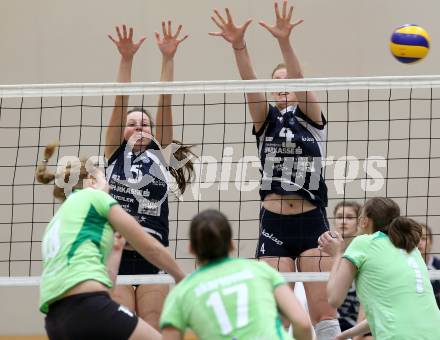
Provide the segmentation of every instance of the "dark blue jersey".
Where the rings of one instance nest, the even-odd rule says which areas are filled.
[[[262,175],[260,193],[262,201],[270,193],[285,195],[297,194],[312,202],[319,207],[326,207],[328,202],[327,191],[322,172],[323,162],[325,155],[325,127],[326,121],[322,115],[322,124],[318,124],[306,116],[298,107],[289,107],[281,112],[277,107],[269,105],[269,110],[265,122],[258,132],[253,131],[257,138],[257,144],[261,167],[260,171]]]
[[[168,246],[169,221],[168,220],[169,211],[168,202],[168,171],[159,147],[153,141],[144,152],[138,153],[132,152],[132,148],[125,140],[110,158],[106,172],[107,178],[110,188],[110,195],[115,198],[126,211],[135,218],[144,228],[149,233],[155,236],[166,246]]]
[[[344,301],[338,309],[337,308],[338,314],[338,318],[340,322],[343,322],[351,327],[356,326],[359,310],[360,304],[356,294],[355,286],[354,285],[348,290],[347,295]]]
[[[432,281],[431,281],[433,288],[434,293],[438,307],[440,308],[440,280],[434,280]],[[440,259],[434,256],[432,256],[430,261],[428,265],[428,269],[433,270],[440,270]]]

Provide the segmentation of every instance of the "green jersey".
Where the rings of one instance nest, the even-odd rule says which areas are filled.
[[[44,234],[42,244],[43,270],[40,286],[40,310],[47,314],[50,304],[58,299],[67,291],[79,283],[88,280],[98,281],[111,288],[112,284],[106,269],[106,262],[113,245],[113,228],[109,225],[107,216],[111,206],[118,203],[111,196],[104,192],[90,188],[74,191],[61,206],[47,227]]]
[[[439,340],[440,332],[438,328],[440,324],[440,312],[436,304],[426,265],[418,249],[414,249],[410,254],[405,251],[394,246],[387,235],[381,232],[377,232],[371,235],[364,235],[356,237],[351,243],[343,256],[357,267],[356,284],[356,290],[360,303],[364,306],[368,322],[373,335],[376,339],[385,340],[391,339],[420,340]]]
[[[265,263],[252,260],[226,258],[219,260],[213,261],[201,267],[176,286],[167,297],[160,322],[161,328],[169,326],[184,332],[186,328],[191,328],[197,335],[199,339],[205,340],[236,340],[247,339],[260,340],[291,339],[283,329],[278,313],[274,293],[274,289],[285,282],[281,275]]]

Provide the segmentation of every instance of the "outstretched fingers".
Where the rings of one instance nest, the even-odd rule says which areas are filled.
[[[268,30],[270,32],[272,31],[272,27],[267,24],[266,22],[262,21],[260,21],[259,24],[261,26]]]
[[[292,17],[294,7],[292,6],[290,6],[289,12],[287,17],[287,21],[291,22],[290,21]]]
[[[161,25],[162,23],[162,32],[164,37],[167,35],[165,23],[165,21],[162,21]]]
[[[111,34],[109,34],[107,35],[110,40],[111,40],[116,46],[117,42],[113,37]]]
[[[146,39],[146,37],[141,37],[138,42],[138,43],[135,44],[139,47],[143,44]]]
[[[248,19],[243,25],[242,27],[244,32],[246,32],[247,28],[248,28],[252,21],[252,19]]]
[[[303,23],[304,21],[305,20],[301,19],[299,20],[293,24],[292,23],[292,28],[293,28]]]
[[[179,35],[181,31],[182,27],[182,25],[179,25],[177,30],[174,36],[173,37],[173,38],[177,38]]]
[[[167,32],[168,36],[172,37],[170,36],[172,36],[171,21],[172,20],[168,20],[168,34]]]
[[[186,35],[181,39],[177,39],[178,44],[180,44],[181,43],[189,37],[188,33],[187,35]]]
[[[282,16],[284,18],[286,18],[287,10],[287,1],[285,0],[283,1]]]
[[[215,36],[223,36],[223,33],[221,32],[208,32],[208,35]]]
[[[117,34],[119,40],[122,40],[123,39],[121,33],[119,26],[116,26],[116,30]]]
[[[226,8],[225,10],[227,17],[227,18],[229,24],[233,24],[233,19],[230,13],[229,8]]]
[[[276,0],[274,3],[274,8],[277,21],[278,20],[281,18],[280,15],[278,3]]]
[[[224,19],[220,14],[217,9],[214,9],[214,12],[217,17],[222,24],[225,25],[226,25],[226,21]]]
[[[222,30],[223,30],[223,27],[217,20],[214,16],[211,16],[212,21],[216,24],[216,26]]]

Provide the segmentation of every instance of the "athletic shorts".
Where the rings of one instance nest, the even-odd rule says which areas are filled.
[[[140,254],[135,251],[129,250],[124,249],[122,255],[121,261],[118,274],[121,275],[138,275],[159,274],[160,269],[149,262],[143,258]]]
[[[116,340],[124,340],[129,338],[137,326],[138,320],[137,316],[125,307],[112,300],[107,292],[93,292],[69,296],[50,304],[48,313],[45,319],[45,327],[50,340],[95,340],[99,339]]]
[[[160,269],[143,258],[137,251],[124,249],[122,255],[118,275],[141,275],[158,274],[160,271]],[[155,234],[151,233],[150,234],[164,246],[168,246],[164,241],[166,236],[162,234],[162,238]]]
[[[304,213],[292,215],[283,215],[274,213],[262,208],[260,211],[260,233],[256,251],[256,258],[267,256],[280,257],[288,257],[295,260],[304,251],[318,247],[318,239],[320,235],[329,230],[329,226],[325,209],[323,208],[316,208],[310,211]]]

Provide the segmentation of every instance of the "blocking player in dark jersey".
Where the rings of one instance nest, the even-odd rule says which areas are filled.
[[[302,271],[325,271],[330,269],[332,263],[318,250],[317,238],[329,228],[325,208],[327,204],[327,190],[322,174],[322,159],[325,155],[325,128],[326,122],[315,94],[303,91],[272,93],[276,105],[269,105],[264,93],[247,93],[249,109],[254,124],[253,131],[257,139],[258,152],[261,160],[261,172],[262,176],[260,192],[262,203],[260,214],[260,235],[256,256],[283,272]],[[290,35],[293,28],[303,21],[291,22],[293,7],[287,8],[287,1],[283,1],[282,10],[275,1],[276,22],[272,27],[264,22],[260,22],[278,41],[284,62],[276,67],[272,75],[273,79],[303,78],[301,67],[290,41]],[[226,8],[226,19],[216,10],[211,18],[221,31],[209,34],[222,37],[231,44],[239,71],[242,79],[256,79],[244,36],[252,19],[247,20],[242,26],[234,24],[230,11]],[[340,332],[336,310],[328,304],[324,283],[304,283],[310,314],[318,339],[334,338]]]
[[[104,153],[108,161],[107,176],[110,187],[110,193],[130,215],[134,216],[143,227],[145,231],[154,237],[166,247],[169,242],[168,237],[169,227],[168,218],[169,174],[175,176],[180,192],[183,192],[193,169],[189,156],[189,148],[174,144],[171,102],[171,95],[161,95],[159,98],[155,129],[151,115],[141,107],[127,112],[128,96],[117,96],[107,131]],[[124,304],[157,329],[163,302],[168,290],[167,285],[141,285],[135,288],[131,286],[118,286],[115,290],[113,296],[117,301]],[[162,62],[161,81],[172,81],[174,70],[174,56],[179,45],[187,36],[179,38],[182,26],[173,33],[170,21],[162,23],[163,36],[156,32],[156,42],[162,54]],[[133,28],[127,30],[125,24],[122,28],[116,27],[118,38],[108,35],[117,48],[121,56],[118,74],[118,82],[130,82],[133,58],[145,38],[141,38],[137,43],[133,42]],[[157,274],[160,269],[144,260],[132,247],[127,247],[123,251],[119,274],[124,275],[149,274]],[[171,164],[169,159],[165,159],[162,148],[171,148],[172,160],[182,160],[182,167]]]

